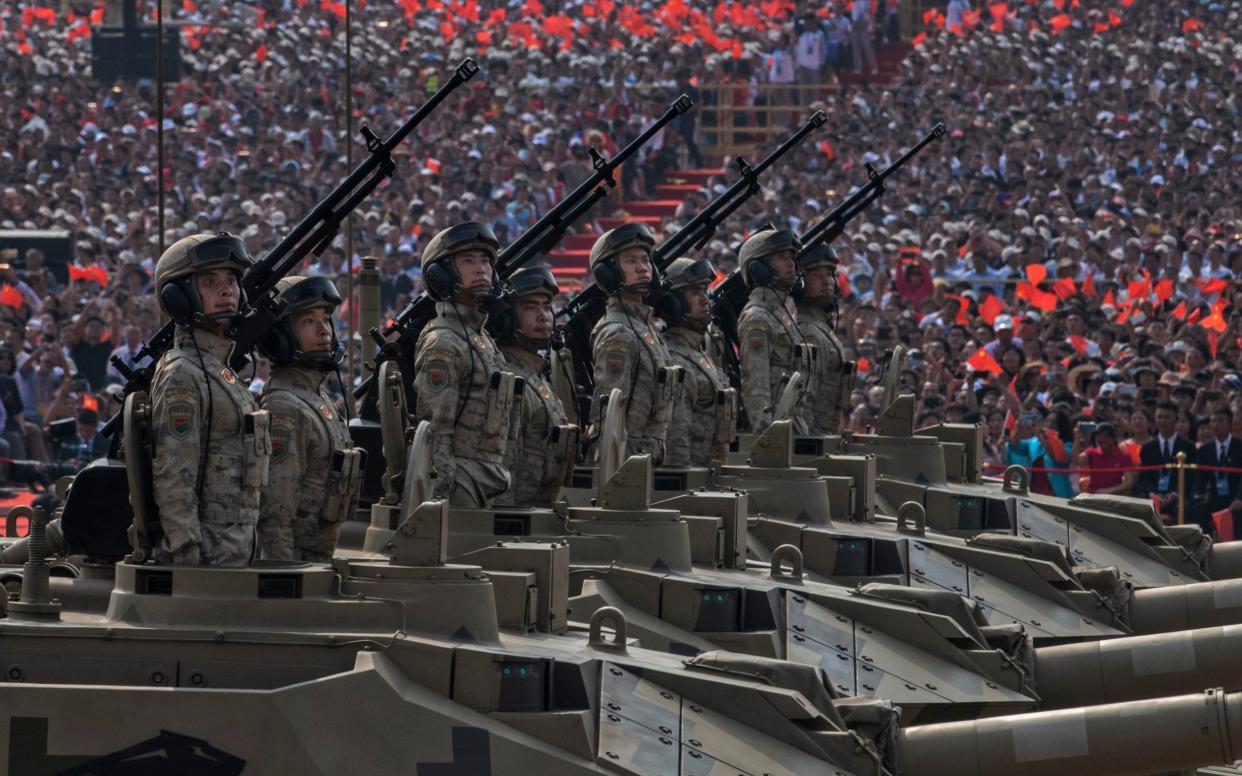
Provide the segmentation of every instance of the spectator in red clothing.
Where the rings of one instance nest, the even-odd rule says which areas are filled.
[[[1118,445],[1116,430],[1111,423],[1098,424],[1093,435],[1088,424],[1080,423],[1076,429],[1077,445],[1084,445],[1090,440],[1094,445],[1086,448],[1077,457],[1075,462],[1078,466],[1098,471],[1090,472],[1084,491],[1091,493],[1118,494],[1130,494],[1136,477],[1136,472],[1107,471],[1133,466],[1132,458]]]

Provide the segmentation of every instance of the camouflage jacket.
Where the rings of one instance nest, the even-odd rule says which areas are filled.
[[[258,410],[248,388],[226,364],[233,342],[202,329],[177,328],[173,348],[163,355],[154,369],[151,388],[153,451],[152,485],[164,536],[155,554],[159,562],[202,563],[206,565],[245,565],[253,549],[254,527],[258,521],[261,490],[267,485],[270,450],[268,414]]]
[[[738,320],[739,357],[741,372],[741,397],[752,433],[762,433],[773,420],[773,413],[782,391],[793,373],[802,367],[797,349],[803,340],[793,317],[785,307],[786,295],[765,287],[757,287],[751,291],[749,298]],[[804,381],[809,379],[811,375],[804,375]]]
[[[838,434],[850,394],[852,370],[852,363],[845,359],[842,344],[832,328],[828,313],[821,305],[809,303],[798,303],[798,327],[806,340],[816,348],[814,367],[815,374],[811,382],[813,389],[806,394],[803,416],[809,433],[816,435]]]
[[[422,331],[416,349],[414,385],[417,399],[415,418],[431,422],[434,482],[432,492],[433,499],[448,499],[459,505],[483,507],[510,487],[510,475],[504,465],[507,441],[516,416],[510,411],[515,402],[511,385],[506,389],[502,378],[507,370],[500,350],[483,327],[486,317],[473,307],[441,301],[436,306],[438,315]]]
[[[668,433],[668,447],[665,463],[671,466],[710,466],[723,464],[728,446],[736,435],[736,392],[730,387],[724,371],[711,361],[704,351],[705,335],[686,327],[673,327],[664,333],[673,362],[683,368],[685,374],[681,399],[674,407]]]
[[[638,302],[624,301],[618,296],[608,298],[605,316],[595,325],[592,335],[595,392],[591,415],[593,438],[598,437],[601,405],[614,387],[621,390],[626,409],[627,455],[650,454],[657,465],[663,460],[667,429],[671,413],[674,387],[667,371],[671,359],[663,338],[654,326],[650,308]]]
[[[344,418],[336,410],[323,372],[297,367],[282,367],[274,369],[261,397],[261,404],[270,414],[272,445],[269,485],[263,494],[259,526],[260,543],[264,558],[329,562],[335,549],[341,523],[355,511],[361,480],[362,452],[353,446]]]
[[[508,506],[551,506],[559,497],[568,473],[576,463],[577,427],[570,424],[562,403],[543,374],[544,359],[528,349],[518,346],[502,347],[510,371],[525,379],[516,437],[510,440],[507,448],[506,463],[513,480],[512,488],[497,503]]]

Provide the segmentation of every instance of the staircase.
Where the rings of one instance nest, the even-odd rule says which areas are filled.
[[[663,220],[673,215],[687,196],[705,185],[709,178],[724,173],[721,169],[692,169],[671,172],[665,182],[657,185],[655,199],[650,200],[621,202],[611,209],[613,213],[627,213],[628,217],[602,217],[597,219],[599,225],[605,230],[613,229],[627,222],[637,221],[646,224],[653,232],[658,234]],[[548,258],[558,280],[583,280],[587,274],[590,251],[599,235],[592,233],[580,233],[566,236]]]
[[[876,63],[879,71],[861,75],[855,73],[850,69],[843,70],[839,75],[838,80],[841,85],[851,84],[891,85],[896,82],[900,74],[900,67],[905,58],[912,52],[913,47],[910,43],[904,41],[892,43],[884,43],[875,47]]]

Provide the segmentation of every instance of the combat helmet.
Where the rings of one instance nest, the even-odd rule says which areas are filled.
[[[201,297],[192,279],[200,272],[223,268],[235,271],[239,279],[254,264],[241,238],[226,232],[213,233],[201,233],[182,238],[167,248],[157,262],[154,275],[157,295],[162,311],[175,321],[184,325],[198,323],[205,319]],[[238,303],[243,307],[246,302],[244,290]]]
[[[292,324],[297,315],[305,311],[321,307],[327,308],[330,317],[343,300],[332,280],[325,276],[288,276],[277,281],[277,290],[280,298],[285,304],[281,319],[263,335],[258,344],[259,351],[277,366],[297,365],[316,369],[323,371],[332,371],[340,362],[343,352],[337,340],[334,325],[331,349],[325,352],[305,352],[300,349]]]
[[[666,290],[660,294],[653,306],[657,315],[672,328],[686,324],[689,307],[683,292],[689,288],[709,285],[716,275],[715,268],[709,260],[703,259],[697,260],[683,257],[676,260],[669,265],[665,273]]]
[[[445,300],[462,291],[461,281],[451,259],[456,254],[467,251],[476,250],[484,252],[494,265],[499,249],[499,242],[490,226],[479,221],[466,221],[440,231],[429,242],[423,251],[420,264],[425,286],[430,296],[438,300]]]
[[[616,293],[622,286],[623,276],[615,261],[616,256],[628,249],[638,247],[650,252],[655,247],[655,238],[644,224],[637,222],[630,222],[606,232],[597,239],[591,250],[589,264],[592,276],[598,286],[608,294]]]
[[[769,261],[771,256],[782,251],[790,250],[796,253],[800,252],[801,244],[796,234],[791,229],[777,229],[768,228],[759,231],[749,237],[742,245],[739,252],[739,263],[744,281],[752,288],[759,286],[768,287],[772,286],[776,280],[776,275]]]
[[[839,258],[834,249],[824,244],[818,244],[799,253],[797,257],[797,266],[803,278],[795,284],[792,294],[798,301],[811,301],[806,293],[805,278],[806,273],[813,269],[820,267],[826,267],[832,277],[832,281],[834,288],[837,282],[836,271],[839,264]],[[834,304],[836,295],[834,293],[833,298]]]
[[[519,328],[516,311],[512,303],[524,298],[542,296],[553,299],[561,292],[552,271],[543,267],[528,267],[515,272],[508,280],[509,287],[506,294],[508,304],[495,315],[489,316],[487,323],[489,331],[498,344],[528,343],[536,348],[548,347],[548,341],[531,340],[523,335]]]

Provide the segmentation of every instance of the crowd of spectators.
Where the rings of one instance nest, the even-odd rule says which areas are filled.
[[[1068,495],[1082,490],[1153,493],[1171,506],[1172,483],[1158,474],[1104,471],[1142,460],[1152,439],[1163,457],[1173,432],[1199,457],[1242,433],[1238,272],[1242,265],[1239,11],[1224,3],[1049,0],[972,5],[956,0],[915,20],[916,44],[894,85],[836,83],[835,70],[871,68],[870,43],[896,38],[900,5],[884,0],[816,4],[673,1],[628,5],[603,0],[567,3],[407,0],[353,6],[353,121],[384,133],[399,124],[464,55],[476,56],[484,71],[407,140],[397,173],[353,218],[352,267],[363,254],[381,257],[383,305],[391,314],[419,289],[418,256],[429,233],[457,220],[484,219],[510,240],[590,171],[589,146],[607,154],[625,143],[682,91],[711,104],[716,84],[824,83],[811,108],[824,108],[829,123],[763,177],[763,193],[753,198],[704,251],[727,273],[744,232],[763,222],[804,229],[865,179],[867,164],[883,167],[938,121],[950,130],[889,183],[887,194],[838,241],[845,295],[839,317],[849,353],[860,365],[850,428],[862,432],[875,424],[885,352],[900,342],[908,349],[902,378],[918,395],[918,422],[976,421],[986,425],[988,465],[1026,464],[1036,469],[1034,489]],[[158,323],[149,280],[158,247],[155,93],[151,83],[100,84],[89,77],[89,37],[70,34],[104,13],[96,5],[71,2],[47,16],[18,3],[1,10],[0,228],[68,229],[79,265],[106,269],[59,282],[28,251],[3,280],[22,296],[0,305],[7,353],[0,351],[5,440],[11,457],[55,457],[92,450],[91,417],[113,411],[103,386],[120,380],[102,356],[114,348],[127,360]],[[166,243],[194,231],[226,229],[241,234],[259,257],[348,171],[345,131],[344,8],[335,2],[186,2],[169,12],[181,29],[185,78],[167,89]],[[665,132],[622,172],[622,189],[577,228],[590,234],[621,200],[644,200],[674,169],[716,161],[701,123],[687,120]],[[1196,507],[1241,506],[1240,478],[1192,477]],[[661,228],[666,233],[698,211],[733,178],[724,172],[690,195]],[[351,263],[343,236],[307,268],[346,281]],[[78,420],[73,430],[49,450],[49,420]],[[780,137],[756,131],[756,157]],[[771,99],[772,92],[752,90],[743,103]]]

